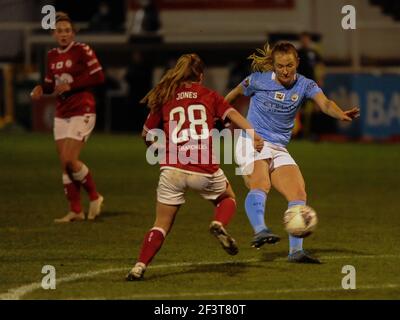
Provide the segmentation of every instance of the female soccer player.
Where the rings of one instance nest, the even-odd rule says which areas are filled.
[[[59,47],[48,51],[47,64],[47,73],[43,83],[35,87],[31,94],[32,99],[37,100],[41,98],[43,94],[50,94],[54,93],[57,97],[57,103],[54,124],[54,135],[63,173],[62,179],[66,196],[70,206],[70,211],[63,217],[54,221],[60,223],[84,220],[85,216],[81,206],[80,191],[81,185],[87,192],[90,199],[90,206],[88,214],[88,220],[94,220],[100,213],[103,198],[96,190],[96,186],[92,176],[87,166],[79,160],[80,153],[95,125],[96,116],[95,111],[95,99],[89,88],[102,84],[104,80],[102,68],[94,52],[88,45],[74,41],[75,34],[74,25],[66,13],[57,13],[56,20],[56,28],[52,33]]]
[[[213,128],[215,119],[228,119],[247,132],[254,141],[254,147],[260,151],[263,144],[263,140],[254,131],[248,122],[220,96],[215,92],[202,86],[204,67],[203,63],[197,54],[185,54],[180,57],[175,66],[167,72],[158,84],[142,99],[142,103],[146,103],[151,110],[143,128],[143,138],[149,135],[157,128],[162,129],[166,137],[164,156],[161,165],[161,172],[157,192],[156,218],[154,225],[145,236],[137,262],[125,278],[129,281],[141,279],[147,267],[162,245],[173,224],[174,220],[179,208],[185,201],[184,195],[187,188],[195,189],[204,199],[212,201],[215,206],[214,218],[210,225],[209,230],[220,242],[223,248],[231,255],[237,255],[238,249],[235,240],[228,234],[224,227],[229,223],[236,210],[235,195],[224,173],[213,160],[212,149],[212,138],[209,131]]]
[[[359,116],[359,108],[355,107],[345,112],[332,101],[327,98],[315,82],[297,73],[299,62],[297,51],[294,46],[289,43],[276,44],[271,51],[268,45],[258,51],[259,55],[255,54],[251,55],[253,73],[244,80],[226,96],[226,100],[232,104],[240,96],[250,96],[250,104],[247,118],[259,135],[265,140],[264,147],[260,153],[252,154],[253,158],[242,157],[239,164],[245,175],[245,182],[250,190],[245,201],[245,210],[255,233],[252,243],[253,247],[259,248],[266,243],[276,243],[281,239],[265,225],[265,204],[271,185],[287,199],[289,207],[306,204],[305,182],[299,168],[286,149],[286,145],[289,143],[296,113],[305,99],[313,99],[325,114],[342,121],[350,121]],[[289,262],[312,263],[320,263],[318,259],[311,256],[302,249],[303,240],[289,235],[290,250],[288,258]],[[237,145],[236,153],[241,154],[242,149],[248,146],[248,138],[243,134]],[[253,172],[246,171],[249,164],[253,165]]]

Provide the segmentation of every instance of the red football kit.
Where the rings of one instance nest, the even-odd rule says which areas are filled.
[[[104,82],[104,75],[100,64],[93,50],[87,44],[76,42],[72,42],[69,46],[63,49],[59,48],[54,48],[48,52],[47,63],[47,71],[43,86],[44,92],[48,94],[52,93],[56,85],[63,83],[67,83],[71,86],[71,90],[62,94],[57,97],[56,117],[61,118],[69,118],[73,116],[78,116],[90,113],[95,113],[95,98],[89,88],[100,84]]]
[[[224,120],[229,111],[234,108],[217,93],[197,83],[188,85],[184,85],[177,89],[174,95],[174,98],[169,101],[156,113],[150,113],[144,125],[144,130],[149,131],[156,128],[164,130],[165,138],[165,156],[162,160],[161,165],[161,169],[167,167],[172,167],[201,174],[209,175],[214,173],[219,169],[219,165],[216,160],[212,148],[212,138],[210,132],[214,127],[215,120],[220,119]]]

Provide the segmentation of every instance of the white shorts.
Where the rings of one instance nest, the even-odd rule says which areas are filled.
[[[271,172],[277,168],[286,165],[297,165],[296,163],[289,153],[286,148],[264,141],[264,146],[262,150],[258,152],[254,149],[252,141],[250,137],[246,136],[240,135],[236,145],[235,153],[236,163],[240,166],[239,170],[242,175],[248,175],[252,173],[254,166],[254,162],[258,160],[270,160],[270,164],[269,171]]]
[[[86,114],[82,116],[74,116],[70,118],[54,118],[54,136],[55,140],[59,140],[69,138],[81,141],[87,141],[89,137],[95,126],[96,118],[96,114]]]
[[[164,204],[171,205],[180,205],[186,202],[185,201],[184,195],[187,189],[189,188],[199,192],[202,197],[207,200],[215,200],[227,190],[228,181],[222,169],[220,169],[211,176],[207,176],[171,168],[166,168],[161,170],[157,192],[157,201]]]

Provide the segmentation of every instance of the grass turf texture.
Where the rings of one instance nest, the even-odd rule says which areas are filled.
[[[275,246],[264,245],[259,251],[250,247],[252,232],[244,211],[244,199],[247,193],[240,176],[234,176],[234,165],[223,167],[237,194],[238,212],[228,229],[237,240],[241,252],[235,257],[228,256],[207,230],[213,214],[212,205],[190,192],[163,247],[146,272],[144,282],[127,283],[123,279],[137,257],[144,234],[153,223],[159,167],[148,165],[145,159],[145,148],[139,137],[122,135],[114,136],[93,134],[81,157],[92,170],[100,191],[105,197],[104,214],[93,223],[87,221],[62,225],[53,224],[53,219],[65,215],[67,208],[61,183],[61,174],[54,143],[50,135],[28,134],[0,135],[0,298],[11,289],[34,283],[39,285],[17,297],[25,299],[289,299],[398,299],[400,295],[400,278],[397,267],[400,261],[399,237],[400,233],[399,196],[400,154],[398,145],[313,143],[293,140],[288,149],[301,168],[307,184],[308,202],[318,212],[319,224],[315,234],[305,240],[305,248],[322,259],[323,265],[299,265],[286,262],[288,241],[282,225],[282,216],[287,204],[280,194],[271,191],[267,204],[267,223],[283,240]],[[44,290],[39,287],[43,275],[41,271],[44,265],[52,265],[57,269],[57,290]],[[356,269],[357,290],[343,290],[341,286],[343,265],[353,265]],[[87,195],[82,194],[87,209]],[[75,279],[70,276],[78,273]]]

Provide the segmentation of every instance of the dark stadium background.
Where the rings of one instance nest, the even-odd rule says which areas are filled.
[[[132,0],[94,1],[0,0],[0,297],[15,299],[360,299],[400,299],[400,282],[398,271],[400,222],[398,211],[400,142],[400,7],[396,1],[346,0],[156,0],[141,29],[135,18],[143,3]],[[223,166],[237,193],[238,211],[231,227],[241,249],[238,260],[226,256],[206,231],[212,208],[190,192],[185,206],[180,212],[171,235],[147,272],[145,281],[132,285],[122,280],[134,261],[144,234],[153,221],[158,168],[146,163],[144,145],[138,135],[148,110],[137,102],[181,53],[197,52],[207,64],[206,85],[224,95],[249,73],[248,56],[267,41],[272,44],[282,39],[299,45],[298,37],[304,30],[311,34],[316,49],[322,56],[324,65],[316,70],[322,89],[343,108],[360,107],[362,116],[350,126],[339,124],[318,112],[302,113],[302,125],[288,149],[301,167],[307,183],[308,201],[317,211],[319,219],[318,230],[304,243],[325,263],[321,266],[293,266],[286,263],[287,239],[275,246],[256,251],[249,244],[252,234],[243,206],[246,189],[241,178],[234,174],[234,165]],[[77,41],[88,42],[96,51],[107,75],[106,84],[96,90],[98,118],[96,128],[82,156],[93,165],[93,172],[106,199],[105,212],[97,222],[55,226],[52,221],[67,209],[60,184],[60,171],[51,132],[55,97],[47,97],[33,105],[29,96],[31,90],[43,77],[46,53],[54,44],[49,32],[41,29],[41,7],[48,4],[69,13],[79,27]],[[287,203],[273,191],[268,201],[267,218],[278,234],[285,235],[281,218]],[[56,290],[42,290],[40,286],[42,265],[55,265],[60,282]],[[354,265],[357,270],[357,290],[343,290],[341,285],[343,265]],[[346,5],[353,5],[358,13],[356,30],[343,30],[341,9]],[[243,100],[238,108],[246,114],[247,101]],[[98,8],[108,6],[108,13],[102,17]],[[133,63],[133,55],[143,57],[139,63]]]

